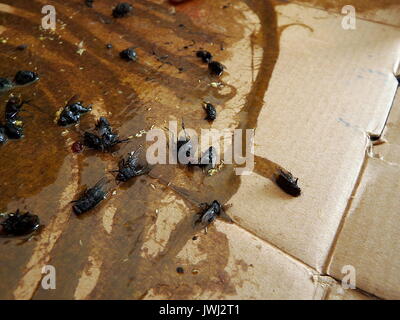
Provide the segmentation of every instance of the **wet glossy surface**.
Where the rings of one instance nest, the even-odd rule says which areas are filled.
[[[70,202],[88,186],[92,186],[103,176],[115,169],[119,160],[145,142],[143,135],[117,147],[113,153],[104,153],[88,150],[78,153],[71,152],[71,145],[80,139],[84,131],[92,129],[98,116],[106,116],[122,137],[133,135],[154,125],[161,128],[170,120],[179,120],[184,117],[186,125],[197,130],[211,127],[254,128],[279,51],[279,38],[274,7],[269,1],[243,0],[237,8],[221,0],[193,0],[174,7],[161,0],[135,0],[132,16],[119,19],[112,19],[112,1],[96,2],[90,9],[80,0],[53,2],[57,10],[57,28],[54,33],[40,29],[41,9],[46,1],[5,0],[0,7],[2,28],[0,50],[1,77],[11,78],[18,70],[32,70],[40,74],[40,80],[30,86],[15,88],[12,92],[32,101],[22,114],[26,138],[0,146],[1,176],[0,211],[28,210],[38,214],[44,229],[28,241],[17,239],[0,239],[0,298],[31,298],[35,299],[58,298],[104,298],[141,299],[151,289],[174,298],[185,298],[208,289],[230,294],[236,290],[229,282],[229,275],[224,271],[229,255],[226,235],[213,230],[198,239],[199,250],[207,255],[207,260],[193,265],[200,273],[181,276],[176,271],[179,261],[176,256],[196,232],[192,227],[193,216],[198,210],[197,203],[216,200],[225,204],[239,187],[240,177],[235,175],[232,166],[225,166],[217,177],[207,177],[199,170],[188,170],[181,166],[156,166],[149,176],[141,176],[125,184],[112,186],[113,193],[93,210],[79,217],[73,215]],[[238,45],[248,30],[261,22],[260,29],[251,33],[248,45],[262,47],[262,58],[253,65],[254,78],[244,79],[242,84],[234,75],[242,67],[237,64],[227,69],[221,79],[226,88],[220,91],[208,85],[216,80],[194,53],[201,49],[210,51],[217,60],[225,64],[241,55],[240,59],[249,61],[253,58]],[[156,211],[166,205],[162,200],[168,195],[183,199],[186,215],[174,228],[163,250],[155,257],[148,256],[142,249],[147,234],[157,219]],[[93,104],[93,110],[81,118],[79,125],[66,128],[56,126],[56,112],[76,93],[87,104]],[[230,118],[211,124],[204,120],[204,110],[200,106],[205,100],[223,108],[231,108]],[[40,288],[41,268],[45,264],[53,264],[57,271],[57,290],[44,290]],[[276,170],[276,165],[256,156],[256,172],[271,178]],[[90,282],[91,290],[79,289],[84,272],[92,266],[100,272]],[[118,52],[134,46],[139,58],[136,62],[123,61]],[[8,93],[2,93],[1,100],[4,107]],[[29,47],[22,51],[15,48],[24,43]],[[112,43],[113,49],[106,49],[106,43]],[[232,105],[236,98],[242,103]],[[237,91],[248,86],[247,92]],[[111,215],[113,221],[105,223]]]

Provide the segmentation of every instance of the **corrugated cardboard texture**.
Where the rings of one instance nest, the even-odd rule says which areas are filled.
[[[341,279],[340,269],[345,265],[355,266],[357,287],[383,298],[392,299],[400,299],[400,263],[400,233],[399,216],[400,200],[399,196],[400,190],[400,95],[398,94],[387,124],[387,129],[383,138],[386,143],[373,147],[366,160],[365,167],[362,175],[360,184],[353,199],[338,239],[328,271],[333,277]]]
[[[283,193],[269,180],[255,174],[243,178],[239,191],[231,200],[235,217],[240,225],[318,270],[322,269],[363,163],[368,140],[367,133],[379,134],[383,128],[398,84],[393,74],[400,55],[400,29],[359,19],[356,30],[343,30],[341,26],[342,17],[313,8],[296,5],[276,6],[282,31],[280,53],[258,122],[255,139],[256,155],[272,160],[289,169],[299,179],[303,192],[301,197],[293,199]]]

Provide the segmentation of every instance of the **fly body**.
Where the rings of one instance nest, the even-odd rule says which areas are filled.
[[[96,134],[89,132],[84,132],[84,145],[90,148],[103,151],[109,151],[116,145],[127,140],[120,140],[118,134],[113,131],[107,119],[101,116],[96,125],[96,129],[98,134]]]
[[[29,234],[37,230],[40,225],[40,221],[38,216],[28,212],[22,213],[18,210],[14,213],[10,213],[5,215],[6,218],[0,224],[2,229],[0,234],[8,236],[20,236]]]
[[[142,175],[147,173],[151,170],[150,169],[147,165],[143,166],[139,164],[139,160],[140,148],[134,152],[129,154],[126,160],[122,159],[119,163],[119,169],[113,172],[117,172],[116,180],[121,182],[125,182],[133,178],[134,177]]]
[[[82,115],[92,110],[91,106],[85,107],[82,102],[78,101],[77,100],[78,96],[73,96],[68,102],[61,112],[58,121],[59,126],[64,126],[77,123]]]
[[[82,196],[77,200],[73,201],[74,205],[73,206],[73,210],[76,215],[80,215],[90,210],[99,204],[102,200],[106,199],[107,193],[104,188],[108,180],[104,178],[97,182],[94,187],[86,189]]]

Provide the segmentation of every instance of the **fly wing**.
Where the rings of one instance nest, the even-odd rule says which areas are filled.
[[[112,130],[109,121],[104,117],[100,117],[95,126],[95,127],[97,130],[99,135],[102,136],[106,133],[112,133]]]
[[[86,190],[85,195],[92,198],[98,198],[100,194],[101,195],[104,195],[103,199],[104,198],[108,195],[109,191],[109,188],[105,189],[105,187],[110,181],[108,178],[104,177],[103,177],[91,188]]]
[[[203,215],[201,219],[202,224],[207,225],[211,223],[215,220],[216,216],[214,210],[207,210]]]
[[[95,185],[93,188],[98,189],[103,189],[104,186],[109,183],[109,179],[106,177],[102,177]]]
[[[142,146],[138,146],[140,147],[134,152],[130,154],[129,159],[130,160],[128,160],[131,165],[134,166],[139,162],[139,158],[142,148]]]
[[[230,216],[221,208],[220,210],[220,214],[219,217],[226,222],[231,223],[233,223],[234,222]]]
[[[203,212],[200,216],[198,214],[194,222],[194,228],[199,227],[203,228],[207,226],[215,220],[216,216],[215,211],[210,208],[209,209]]]

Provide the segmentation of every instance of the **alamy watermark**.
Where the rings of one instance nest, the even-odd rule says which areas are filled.
[[[343,289],[356,289],[356,271],[354,266],[350,265],[346,265],[342,267],[341,272],[344,275],[341,282],[341,285]]]
[[[56,289],[56,270],[54,266],[50,265],[44,265],[41,272],[44,275],[41,282],[41,285],[44,290],[47,290],[52,289],[52,290]]]
[[[342,14],[345,15],[342,19],[342,28],[345,30],[355,30],[356,28],[356,10],[354,6],[350,5],[347,5],[342,8]]]
[[[42,7],[41,13],[46,15],[42,18],[41,24],[42,28],[46,30],[50,29],[54,31],[56,28],[56,10],[54,6],[50,5],[46,5]]]
[[[236,129],[232,131],[227,129],[222,130],[212,129],[201,129],[199,135],[195,130],[188,128],[182,128],[179,133],[177,121],[170,121],[168,128],[162,129],[152,129],[146,133],[146,141],[153,143],[147,148],[146,159],[150,165],[159,164],[176,164],[211,165],[217,163],[232,164],[236,165],[235,171],[237,175],[249,175],[252,171],[254,167],[254,129]],[[220,158],[223,154],[223,159]]]

